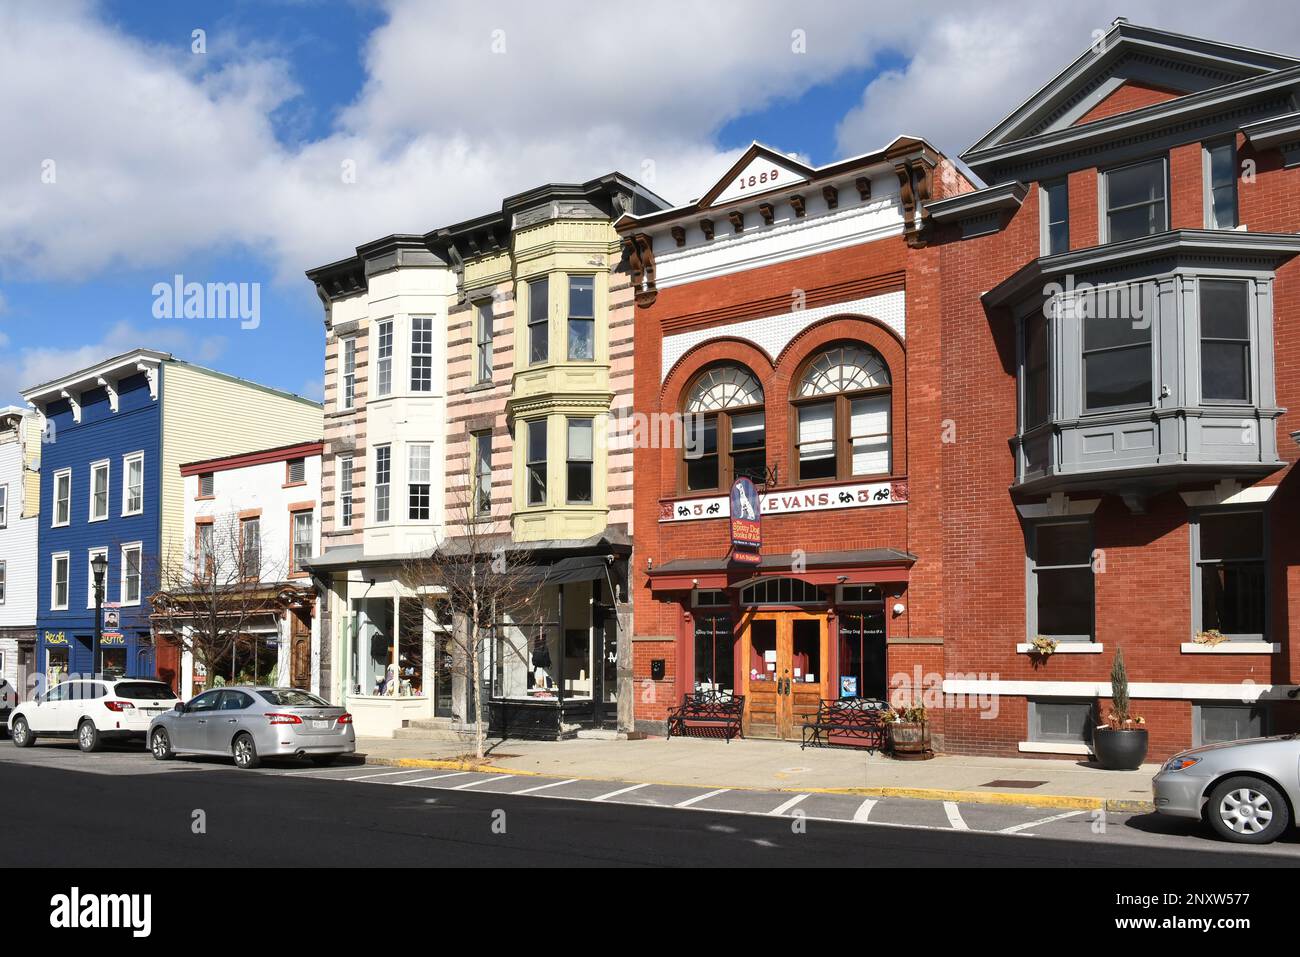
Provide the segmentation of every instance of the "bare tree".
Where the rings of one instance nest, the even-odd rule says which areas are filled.
[[[509,522],[493,514],[489,490],[476,488],[472,472],[467,467],[462,473],[466,478],[465,485],[449,492],[448,536],[427,555],[414,556],[404,562],[399,572],[400,584],[407,593],[419,596],[421,612],[435,629],[446,633],[452,652],[451,674],[465,678],[467,704],[472,697],[472,712],[465,715],[473,724],[476,759],[485,757],[484,696],[483,674],[499,627],[506,622],[514,624],[528,621],[538,603],[543,587],[536,569],[526,552],[512,546]],[[528,651],[502,642],[503,652],[526,656]]]
[[[232,680],[240,643],[247,643],[251,628],[277,614],[280,599],[279,588],[287,562],[265,555],[259,522],[257,533],[233,513],[216,518],[211,524],[201,525],[192,546],[180,555],[159,556],[146,576],[156,592],[149,598],[157,633],[178,643],[205,670],[205,688],[215,684],[220,663],[231,660]]]

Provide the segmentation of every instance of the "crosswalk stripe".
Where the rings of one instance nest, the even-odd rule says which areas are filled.
[[[615,797],[649,786],[648,782],[622,788],[593,798],[592,801],[600,802]]]
[[[950,801],[945,801],[944,804],[945,813],[952,828],[962,830],[970,829],[961,815],[957,803]]]
[[[723,788],[699,794],[672,805],[676,808],[682,808],[689,807],[697,803],[716,796],[726,793],[732,789],[727,788]]]
[[[809,796],[808,794],[800,794],[793,798],[788,800],[773,810],[767,813],[771,816],[779,816],[784,814],[793,808]]]
[[[418,773],[419,769],[407,769],[399,771],[394,771],[370,774],[353,777],[343,778],[340,780],[351,781],[359,781],[393,776],[405,774]]]
[[[513,795],[522,795],[529,794],[564,785],[574,783],[580,779],[567,779],[565,780],[555,781],[527,788],[509,793]]]
[[[1042,819],[1011,826],[1006,828],[1001,829],[1000,833],[1018,833],[1029,828],[1035,827],[1056,821],[1083,814],[1083,809],[1065,812]]]
[[[405,780],[401,782],[393,782],[397,786],[405,786],[417,784],[425,782],[466,775],[471,772],[452,772],[428,777],[411,780]]]
[[[865,799],[860,806],[856,809],[852,818],[854,822],[863,823],[868,822],[872,810],[877,802],[875,799]]]
[[[492,781],[502,781],[516,776],[512,774],[494,774],[480,780],[468,782],[455,786],[450,790],[463,790]]]

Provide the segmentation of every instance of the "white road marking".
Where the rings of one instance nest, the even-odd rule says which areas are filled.
[[[405,774],[418,773],[421,769],[407,769],[399,771],[394,771],[370,774],[353,777],[343,778],[340,780],[351,781],[358,781],[395,776]]]
[[[672,805],[676,808],[686,808],[698,802],[729,792],[731,789],[727,788],[723,788],[699,794]]]
[[[801,802],[809,796],[808,794],[800,794],[788,800],[769,812],[769,816],[781,816]]]
[[[960,830],[967,830],[968,826],[961,816],[957,803],[950,801],[944,801],[944,808],[951,827]]]
[[[1065,812],[1042,819],[1011,826],[1006,828],[1001,829],[999,833],[1009,834],[1018,833],[1028,829],[1056,821],[1065,819],[1085,813],[1085,810],[1076,810]]]
[[[492,781],[501,781],[509,779],[515,776],[514,774],[497,774],[490,775],[481,780],[468,782],[455,786],[450,790],[463,790]]]
[[[857,823],[864,823],[868,822],[872,810],[877,803],[876,799],[867,799],[855,810],[852,820]]]
[[[417,784],[424,782],[439,780],[452,777],[462,776],[471,772],[452,772],[428,777],[411,780],[407,780],[400,782],[392,782],[396,786],[405,786]]]
[[[543,784],[508,793],[512,795],[525,795],[568,784],[574,783],[580,779],[567,779],[565,780],[555,781]]]
[[[649,782],[631,785],[590,799],[595,802],[600,802],[649,786]]]

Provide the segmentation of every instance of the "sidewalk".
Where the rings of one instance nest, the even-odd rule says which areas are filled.
[[[868,795],[1077,809],[1098,808],[1120,811],[1151,810],[1150,782],[1158,764],[1127,772],[1106,771],[1074,760],[1000,758],[942,755],[925,762],[900,761],[854,749],[827,748],[802,750],[788,742],[738,739],[728,742],[691,738],[655,738],[635,741],[577,740],[558,742],[516,741],[491,743],[491,769],[507,773],[658,784],[698,785],[714,788],[849,792]],[[402,766],[461,767],[455,760],[463,748],[421,741],[359,738],[356,747],[372,763]]]

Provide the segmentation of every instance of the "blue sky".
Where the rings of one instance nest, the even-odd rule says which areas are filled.
[[[10,121],[0,157],[0,404],[16,401],[18,389],[141,344],[277,387],[320,398],[322,309],[302,270],[348,255],[356,245],[392,232],[422,231],[496,208],[502,196],[547,181],[583,179],[618,167],[677,203],[700,194],[753,138],[822,163],[880,146],[900,133],[921,134],[955,155],[1079,52],[1115,12],[1094,3],[1040,12],[999,0],[973,8],[961,3],[878,17],[851,0],[808,5],[667,0],[630,18],[615,8],[596,18],[535,3],[458,4],[421,0],[190,3],[69,0],[65,3],[0,9],[0,107]],[[189,281],[260,283],[261,326],[247,331],[230,319],[154,319],[152,287],[178,274]],[[1300,51],[1300,30],[1289,16],[1239,18],[1209,6],[1190,31],[1285,51]],[[1185,3],[1135,3],[1129,19],[1188,31]],[[343,183],[339,170],[349,162],[361,172],[355,184]],[[206,51],[191,50],[195,29],[205,30]],[[41,172],[52,160],[57,180],[44,183]]]

